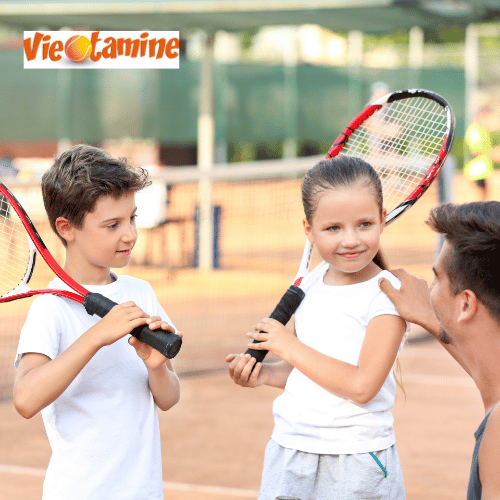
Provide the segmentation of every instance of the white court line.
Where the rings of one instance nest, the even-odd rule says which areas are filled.
[[[443,348],[432,349],[416,347],[412,346],[405,346],[402,351],[400,355],[401,358],[408,357],[418,357],[432,359],[448,359],[453,360],[452,356]]]
[[[402,380],[403,384],[407,382],[410,383],[425,385],[430,385],[448,387],[458,387],[477,388],[471,377],[451,376],[425,375],[423,374],[405,373],[403,370],[402,375]]]
[[[240,489],[236,488],[222,487],[211,486],[190,484],[183,483],[163,482],[164,489],[179,491],[185,491],[218,495],[223,495],[252,498],[256,499],[260,491],[256,490]]]
[[[32,476],[45,476],[45,471],[44,469],[28,467],[11,465],[4,465],[0,464],[0,473],[5,473],[25,475]]]
[[[163,482],[163,488],[169,490],[192,492],[241,497],[256,498],[258,495],[259,491],[255,490],[212,486],[170,482]],[[11,465],[4,465],[0,464],[0,473],[4,473],[17,474],[31,476],[45,476],[45,469]]]

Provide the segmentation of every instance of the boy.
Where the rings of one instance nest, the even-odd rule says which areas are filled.
[[[127,264],[137,238],[135,193],[149,184],[146,172],[129,166],[125,161],[112,158],[101,150],[85,145],[78,145],[61,155],[42,178],[42,190],[45,207],[51,226],[66,248],[64,271],[92,292],[98,292],[119,303],[103,319],[88,315],[81,305],[63,298],[49,295],[39,297],[33,303],[21,332],[16,361],[18,372],[14,387],[14,405],[22,417],[29,418],[41,411],[52,452],[44,484],[44,499],[51,500],[128,500],[160,500],[163,495],[159,426],[156,405],[165,412],[179,401],[179,382],[169,360],[152,348],[127,335],[135,327],[146,324],[152,329],[175,331],[148,283],[128,276],[117,276],[109,268],[122,268]],[[57,277],[50,283],[49,288],[67,288]]]

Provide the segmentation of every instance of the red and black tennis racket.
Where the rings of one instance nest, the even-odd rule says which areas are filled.
[[[53,294],[73,300],[83,305],[88,314],[104,317],[117,303],[98,293],[91,293],[71,278],[57,263],[46,247],[29,217],[16,198],[1,181],[0,184],[0,303],[11,301],[40,294]],[[183,340],[178,335],[162,330],[151,330],[146,326],[139,326],[130,333],[168,358],[173,358],[179,351]],[[31,289],[28,285],[33,273],[38,252],[56,275],[74,291],[51,289]]]
[[[452,109],[443,97],[427,90],[413,89],[393,92],[368,105],[364,110],[355,117],[337,138],[326,156],[327,159],[342,155],[361,158],[374,167],[381,179],[384,197],[384,206],[387,211],[386,225],[391,223],[417,202],[436,178],[452,146],[455,130],[455,117]],[[309,269],[314,245],[307,241],[298,272],[292,284],[281,299],[270,317],[284,324],[288,322],[300,304],[316,273],[325,272],[326,263],[322,262],[309,274]],[[264,359],[268,351],[249,349],[245,352],[260,361]]]

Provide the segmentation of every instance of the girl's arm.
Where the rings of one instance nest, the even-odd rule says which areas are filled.
[[[143,361],[148,371],[149,379],[149,387],[153,396],[155,403],[161,410],[166,411],[175,405],[180,399],[180,385],[179,380],[172,366],[171,361],[164,356],[158,351],[146,344],[141,342],[136,337],[131,337],[128,342],[135,348],[138,355]],[[147,320],[148,327],[153,330],[159,328],[170,332],[175,333],[175,329],[170,325],[159,317],[152,317]],[[182,338],[182,332],[176,332]]]
[[[291,364],[285,361],[281,361],[276,363],[256,363],[256,360],[248,354],[231,354],[226,357],[226,360],[229,364],[229,374],[235,383],[244,387],[254,388],[263,385],[284,389],[289,375],[293,368]]]
[[[390,315],[382,315],[374,318],[369,322],[360,353],[357,365],[344,362],[321,353],[302,343],[278,322],[269,318],[262,320],[255,328],[265,333],[254,332],[248,335],[253,339],[260,340],[261,344],[252,344],[252,349],[264,349],[269,350],[296,368],[313,381],[327,390],[341,397],[346,398],[361,404],[365,404],[375,397],[382,387],[394,364],[406,327],[404,320],[398,316]]]
[[[61,395],[100,348],[110,344],[130,333],[135,327],[146,324],[148,316],[131,301],[114,307],[107,315],[81,336],[63,352],[53,359],[43,354],[30,352],[23,355],[20,361],[14,387],[14,404],[20,415],[26,418],[31,418],[44,408],[53,402]]]

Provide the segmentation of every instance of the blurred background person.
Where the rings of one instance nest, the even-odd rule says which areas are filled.
[[[467,178],[475,182],[480,191],[482,201],[486,201],[489,196],[489,192],[488,179],[494,170],[496,162],[500,162],[500,124],[497,116],[488,104],[479,108],[474,115],[473,121],[466,131],[464,142],[465,146],[464,169],[464,173]]]

